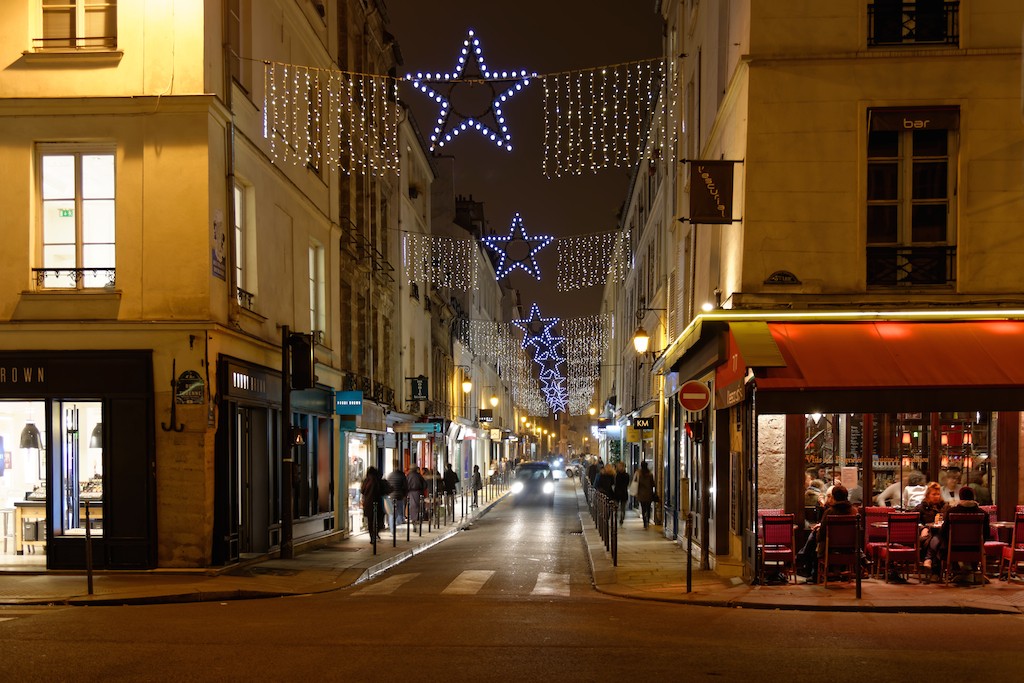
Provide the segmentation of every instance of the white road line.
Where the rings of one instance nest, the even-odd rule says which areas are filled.
[[[441,594],[456,595],[474,595],[480,591],[483,586],[496,571],[491,570],[465,570],[443,590]]]
[[[544,572],[539,572],[535,587],[530,595],[538,595],[568,597],[570,596],[570,574],[559,574]]]
[[[352,595],[388,595],[392,593],[407,582],[420,575],[417,573],[409,573],[391,576],[357,591]]]
[[[13,620],[16,618],[14,617],[0,617],[0,622],[9,621],[9,620]]]

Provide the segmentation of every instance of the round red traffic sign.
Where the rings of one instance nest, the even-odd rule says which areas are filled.
[[[681,406],[686,410],[695,412],[704,410],[710,404],[710,390],[704,383],[696,381],[688,381],[682,385],[678,393],[678,399]]]

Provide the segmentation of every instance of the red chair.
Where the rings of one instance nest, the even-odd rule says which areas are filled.
[[[1007,547],[1006,543],[999,540],[998,528],[994,526],[998,519],[997,506],[993,505],[979,506],[979,508],[987,514],[990,527],[990,538],[995,540],[986,540],[984,543],[984,552],[986,560],[986,569],[993,565],[997,568],[997,574],[1001,566],[1001,560],[1003,553],[1003,549]]]
[[[980,568],[971,574],[980,574],[980,580],[984,582],[984,525],[988,524],[988,516],[980,512],[950,512],[944,523],[947,533],[947,550],[945,566],[946,582],[951,582],[956,574],[955,563],[961,563]]]
[[[792,577],[792,581],[796,583],[796,555],[794,514],[781,514],[761,517],[762,533],[762,541],[760,545],[760,562],[759,573],[760,583],[764,585],[766,578],[766,568],[770,565],[776,570]]]
[[[1024,561],[1024,512],[1018,511],[1015,516],[1015,521],[1010,544],[1004,547],[1002,553],[1000,572],[1000,577],[1005,573],[1008,581],[1011,577],[1017,578],[1017,566]]]
[[[865,520],[865,553],[872,566],[872,573],[876,574],[879,569],[879,549],[885,545],[887,536],[885,528],[874,526],[874,523],[886,522],[893,508],[873,506],[864,508]]]
[[[857,540],[857,531],[858,515],[833,515],[826,516],[819,530],[818,534],[824,534],[825,539],[824,550],[818,558],[819,568],[818,574],[827,588],[830,569],[836,567],[846,567],[850,574],[859,570],[860,556],[860,549]]]
[[[758,540],[760,541],[762,537],[761,535],[763,530],[762,519],[767,516],[777,516],[785,514],[784,509],[758,509],[757,526]]]
[[[913,565],[914,574],[919,574],[918,526],[920,518],[918,513],[891,513],[888,518],[887,536],[885,544],[879,549],[880,558],[884,561],[884,575],[887,583],[889,579],[891,565]]]

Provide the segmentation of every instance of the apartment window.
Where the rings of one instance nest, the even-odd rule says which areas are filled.
[[[230,75],[247,93],[252,91],[252,70],[249,64],[243,59],[250,56],[251,38],[251,0],[228,0],[226,23]]]
[[[252,310],[254,306],[254,296],[255,280],[248,266],[248,256],[250,249],[250,238],[252,219],[252,188],[236,181],[234,185],[233,196],[233,203],[234,223],[233,227],[234,247],[233,259],[234,263],[235,283],[239,305],[243,308]]]
[[[326,289],[325,266],[325,250],[319,243],[313,242],[309,248],[309,290],[310,312],[310,328],[320,343],[323,343],[323,335],[326,329],[326,314],[325,309]]]
[[[957,145],[959,113],[957,108],[878,109],[870,111],[867,162],[866,228],[868,284],[879,286],[910,285],[951,285],[955,278],[955,196]]]
[[[868,44],[873,46],[882,45],[888,46],[907,44],[915,45],[930,44],[959,45],[958,23],[959,2],[955,0],[917,0],[913,2],[905,2],[901,0],[873,0],[868,6]]]
[[[115,162],[113,149],[107,146],[100,147],[81,145],[44,145],[39,147],[38,169],[39,173],[41,232],[41,267],[34,269],[38,284],[47,288],[93,288],[113,286],[115,270]]]
[[[40,0],[42,37],[34,39],[34,46],[39,49],[115,48],[117,44],[117,0]]]

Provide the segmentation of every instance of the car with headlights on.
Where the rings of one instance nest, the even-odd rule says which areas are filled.
[[[517,470],[510,489],[513,506],[531,502],[553,506],[554,502],[555,482],[551,467],[548,462],[528,462],[521,465]]]

